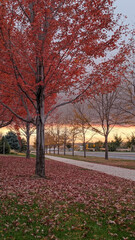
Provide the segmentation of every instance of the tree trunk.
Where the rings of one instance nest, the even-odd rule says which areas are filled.
[[[58,145],[58,156],[59,154],[59,143]]]
[[[85,137],[85,133],[83,129],[83,147],[84,153],[84,157],[86,157],[86,146]]]
[[[47,155],[48,151],[46,150],[48,150],[46,145],[45,147],[45,152]]]
[[[108,135],[106,135],[105,138],[105,159],[108,160]]]
[[[45,102],[44,93],[44,87],[42,85],[38,85],[37,90],[36,96],[37,104],[37,111],[36,128],[36,166],[35,174],[41,177],[45,177],[45,145],[44,128],[44,100]],[[37,58],[37,76],[36,83],[41,83],[39,82],[43,83],[44,79],[44,71],[42,61]]]
[[[44,124],[42,116],[41,118],[42,113],[41,115],[37,116],[37,123],[36,127],[37,135],[36,144],[37,142],[36,147],[36,169],[35,173],[39,176],[41,177],[45,177],[45,150],[44,141],[45,143],[44,138]],[[43,106],[41,107],[42,111],[43,111]]]
[[[84,151],[84,157],[86,157],[86,143],[84,141],[83,146],[84,150],[83,148]]]
[[[27,144],[26,157],[28,159],[30,159],[30,123],[26,123],[26,132]]]
[[[72,156],[74,156],[74,136],[73,134],[72,145]]]
[[[64,155],[66,155],[66,144],[64,139]]]
[[[57,144],[58,150],[58,156],[59,154],[59,140],[60,142],[59,137],[60,139],[59,133],[59,129],[57,129],[58,142],[58,146]]]

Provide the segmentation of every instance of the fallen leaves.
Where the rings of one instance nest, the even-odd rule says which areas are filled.
[[[3,223],[3,231],[8,232],[13,223],[16,230],[20,232],[23,228],[23,235],[30,233],[33,239],[39,238],[43,240],[47,239],[71,239],[70,232],[75,236],[79,233],[75,239],[83,239],[84,235],[86,239],[99,239],[94,237],[96,232],[100,234],[102,229],[103,240],[104,239],[133,239],[134,235],[133,229],[135,212],[134,192],[135,188],[135,183],[131,181],[88,170],[83,170],[77,167],[66,164],[53,161],[46,161],[46,179],[32,177],[34,176],[35,159],[27,160],[25,158],[11,157],[6,157],[0,156],[1,169],[0,178],[1,211],[2,215],[6,217],[6,218],[14,216],[14,219],[12,223],[9,222]],[[35,223],[38,218],[39,225]],[[106,238],[108,233],[111,238]],[[48,230],[44,230],[45,226]],[[104,227],[107,231],[103,231]],[[125,228],[126,234],[123,232]],[[93,238],[89,238],[89,236],[93,236]],[[32,227],[34,224],[34,230]]]

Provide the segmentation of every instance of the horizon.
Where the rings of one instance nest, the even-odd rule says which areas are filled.
[[[121,136],[121,137],[123,141],[124,142],[128,139],[126,138],[132,135],[132,133],[135,133],[135,127],[131,126],[126,127],[120,126],[115,126],[110,133],[108,137],[108,141],[112,141],[113,140],[115,135]],[[88,141],[91,136],[90,137],[90,132],[93,133],[95,133],[88,130],[88,132],[86,134],[86,141],[93,143],[99,141],[105,142],[104,141],[104,136],[102,136],[97,133],[95,134],[93,138]],[[6,127],[0,129],[0,134],[5,135],[8,131],[12,131]],[[34,142],[36,135],[37,134],[33,134],[30,138],[30,145],[32,146]],[[76,139],[76,143],[80,143],[83,141],[79,140],[79,136],[77,141]],[[26,138],[23,136],[22,136],[22,137]]]

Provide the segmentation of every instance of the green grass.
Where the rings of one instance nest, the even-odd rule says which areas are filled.
[[[66,155],[48,154],[48,155],[60,157],[65,158],[72,159],[80,161],[84,161],[89,162],[102,164],[107,165],[119,167],[131,169],[135,169],[135,160],[125,160],[121,159],[111,158],[107,160],[104,159],[106,158],[100,157],[91,157],[89,156],[85,158],[81,156],[76,156]]]
[[[17,200],[12,200],[6,199],[4,204],[2,202],[0,205],[0,211],[2,215],[1,214],[0,221],[0,239],[13,239],[17,240],[26,239],[32,240],[39,236],[41,237],[48,234],[48,228],[41,223],[40,218],[41,210],[39,210],[37,205],[36,203],[31,206],[30,206],[26,204],[22,205],[18,205]],[[3,206],[3,204],[4,205],[4,209]]]
[[[126,222],[120,224],[119,214],[125,217],[128,212],[124,211],[116,215],[115,209],[110,208],[110,212],[105,209],[102,209],[103,211],[96,209],[94,211],[89,207],[85,206],[85,204],[76,203],[68,205],[62,202],[54,202],[56,203],[46,207],[44,202],[42,209],[38,207],[38,202],[33,203],[31,206],[26,203],[22,204],[18,204],[17,199],[13,200],[9,199],[5,199],[5,202],[0,202],[0,211],[2,214],[0,220],[0,239],[2,240],[6,239],[23,240],[31,240],[38,239],[47,240],[51,239],[70,240],[81,240],[85,239],[102,240],[111,240],[115,239],[118,240],[127,239],[132,240],[134,239],[132,233],[135,225],[132,219],[134,213],[131,213],[131,219],[127,218]],[[110,217],[111,213],[111,221],[107,221]]]
[[[24,153],[19,153],[15,152],[17,153],[13,152],[15,153],[11,152],[13,153],[5,154],[6,155],[0,154],[2,157],[2,155],[5,156],[15,156],[22,157],[26,157],[26,154]],[[37,156],[34,154],[30,154],[30,158],[35,158]]]

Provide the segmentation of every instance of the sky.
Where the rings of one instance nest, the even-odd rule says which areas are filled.
[[[135,25],[135,0],[116,0],[115,3],[116,8],[117,6],[116,12],[121,13],[127,16],[127,18],[126,22],[131,25],[132,27],[134,23],[134,27]]]

